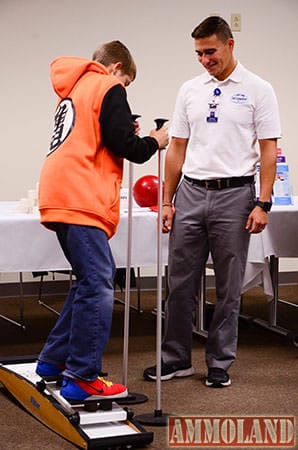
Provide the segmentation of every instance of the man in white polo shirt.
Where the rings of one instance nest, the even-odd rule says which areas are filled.
[[[206,385],[212,387],[230,386],[231,381],[228,371],[236,356],[241,289],[246,264],[250,233],[260,233],[266,226],[276,166],[277,140],[281,135],[279,115],[277,101],[271,85],[242,66],[233,56],[234,40],[229,25],[220,17],[210,16],[195,28],[192,34],[198,59],[206,70],[203,74],[183,84],[178,95],[171,128],[171,142],[166,155],[163,212],[163,232],[170,232],[168,272],[169,295],[166,306],[165,334],[162,346],[161,380],[192,375],[194,371],[191,360],[193,319],[200,278],[210,252],[215,270],[217,300],[206,343],[206,362],[208,370]],[[254,176],[258,160],[260,164],[260,195],[256,202],[255,195]],[[156,380],[156,366],[145,369],[143,377],[147,380]]]

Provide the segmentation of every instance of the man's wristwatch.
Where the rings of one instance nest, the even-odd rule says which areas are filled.
[[[271,209],[272,203],[270,202],[263,202],[258,200],[255,202],[255,206],[258,206],[262,208],[265,212],[269,212]]]

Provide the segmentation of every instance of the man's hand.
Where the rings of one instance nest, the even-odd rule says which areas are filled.
[[[263,231],[267,224],[268,220],[268,213],[258,206],[256,206],[251,212],[249,216],[245,227],[248,232],[252,234],[253,233],[259,233]]]
[[[172,225],[173,217],[175,213],[175,209],[174,206],[170,205],[163,205],[162,220],[162,231],[163,233],[167,233],[170,232]]]

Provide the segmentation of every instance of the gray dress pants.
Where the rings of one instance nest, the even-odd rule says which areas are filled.
[[[208,368],[215,367],[227,370],[235,359],[238,339],[238,320],[241,297],[241,291],[247,256],[250,235],[245,227],[248,216],[254,206],[255,194],[254,184],[246,184],[240,187],[228,188],[220,190],[208,190],[183,179],[176,193],[175,202],[176,211],[170,236],[169,247],[168,274],[169,295],[166,304],[165,334],[162,345],[162,359],[164,363],[183,368],[191,365],[192,338],[194,314],[201,275],[210,252],[213,261],[216,283],[216,291],[217,299],[213,317],[208,332],[206,347],[206,363]]]

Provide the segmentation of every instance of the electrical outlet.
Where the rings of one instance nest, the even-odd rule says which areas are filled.
[[[231,30],[234,31],[241,31],[241,14],[239,13],[232,13],[231,16]]]

